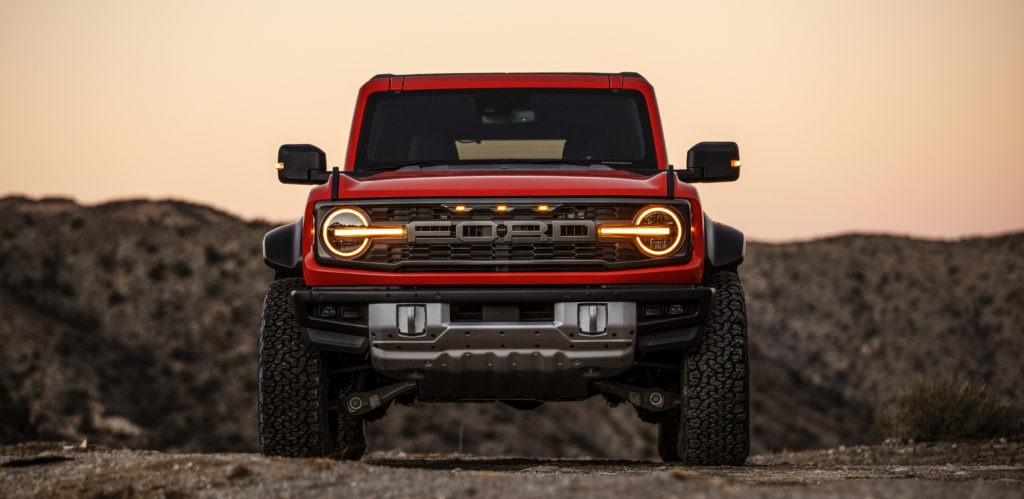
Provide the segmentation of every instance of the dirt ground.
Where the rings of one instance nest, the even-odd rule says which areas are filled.
[[[399,451],[373,453],[360,462],[337,462],[329,460],[268,458],[251,454],[174,454],[63,443],[34,443],[0,447],[0,497],[289,497],[566,497],[912,497],[917,498],[1024,497],[1024,442],[999,440],[986,442],[914,444],[899,443],[753,456],[745,467],[690,468],[645,461],[534,459],[461,455],[408,455]]]

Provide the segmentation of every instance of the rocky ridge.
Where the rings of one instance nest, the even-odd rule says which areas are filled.
[[[14,197],[0,200],[0,384],[0,443],[35,439],[86,439],[111,445],[187,452],[252,451],[256,448],[255,401],[256,335],[263,295],[273,275],[262,263],[260,241],[272,223],[244,221],[215,209],[178,201],[125,201],[85,207],[64,199],[31,200]],[[954,373],[989,385],[1008,398],[1024,399],[1017,357],[1024,349],[1024,232],[991,238],[933,241],[890,236],[850,235],[790,244],[750,244],[741,275],[746,289],[750,321],[753,447],[755,451],[828,447],[881,441],[873,427],[881,405],[910,382]],[[653,457],[654,428],[639,421],[628,407],[609,408],[599,397],[583,403],[550,403],[533,412],[522,412],[497,404],[450,404],[392,408],[387,418],[370,426],[371,449],[419,452],[471,452],[482,455],[579,456],[637,459]]]

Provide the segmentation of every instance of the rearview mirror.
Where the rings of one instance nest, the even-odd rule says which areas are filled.
[[[734,181],[739,178],[741,162],[739,156],[738,145],[734,142],[701,142],[692,147],[687,153],[687,170],[678,172],[681,180],[688,182],[715,182]]]
[[[277,166],[279,182],[289,184],[322,184],[326,178],[326,157],[324,152],[316,146],[305,144],[287,144],[280,146]]]

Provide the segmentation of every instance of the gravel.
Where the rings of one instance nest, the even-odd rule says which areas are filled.
[[[71,444],[37,442],[0,447],[0,497],[308,497],[312,496],[423,497],[507,497],[511,495],[545,497],[626,497],[925,497],[948,498],[975,497],[1021,497],[1024,493],[1024,446],[1020,441],[1003,441],[921,444],[891,442],[878,446],[841,447],[836,449],[757,455],[743,467],[682,467],[647,461],[592,459],[547,459],[441,454],[372,453],[361,462],[340,462],[323,459],[268,458],[252,454],[178,454]]]

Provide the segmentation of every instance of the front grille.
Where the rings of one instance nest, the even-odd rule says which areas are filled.
[[[623,206],[581,205],[573,203],[560,205],[543,214],[533,213],[523,206],[500,218],[490,210],[480,207],[457,215],[444,205],[426,206],[375,206],[364,208],[374,223],[387,224],[417,223],[408,229],[415,241],[375,241],[369,251],[358,260],[366,263],[395,264],[406,262],[443,262],[476,261],[498,262],[589,261],[611,263],[640,261],[646,259],[630,241],[600,242],[586,239],[595,239],[593,221],[630,221],[637,207]],[[515,238],[527,239],[543,230],[544,223],[531,224],[532,219],[549,223],[547,236],[555,235],[562,240],[569,238],[580,239],[572,242],[531,241],[501,242],[510,230]],[[514,221],[518,224],[513,226],[470,225],[462,227],[458,235],[454,224],[461,221],[490,222],[495,220]],[[485,243],[473,243],[464,241],[473,238],[489,240]],[[451,223],[453,225],[430,225],[426,222]]]
[[[590,227],[585,225],[564,225],[559,227],[559,235],[565,237],[585,237],[590,235],[589,233]]]
[[[671,258],[653,259],[641,253],[631,239],[597,238],[598,224],[629,225],[640,208],[653,203],[643,199],[623,201],[603,200],[590,203],[576,199],[544,201],[472,200],[467,202],[442,200],[427,202],[383,204],[374,202],[358,205],[375,225],[406,227],[406,238],[374,239],[365,253],[349,261],[320,260],[332,265],[360,267],[397,272],[438,272],[461,271],[505,272],[530,271],[600,271],[676,264],[689,258],[690,241],[687,237],[679,254]],[[689,217],[688,205],[684,202],[676,204],[687,226]],[[331,206],[325,205],[320,208],[321,217]]]
[[[465,229],[463,233],[465,237],[493,237],[492,231],[492,227],[480,226],[472,226]]]

